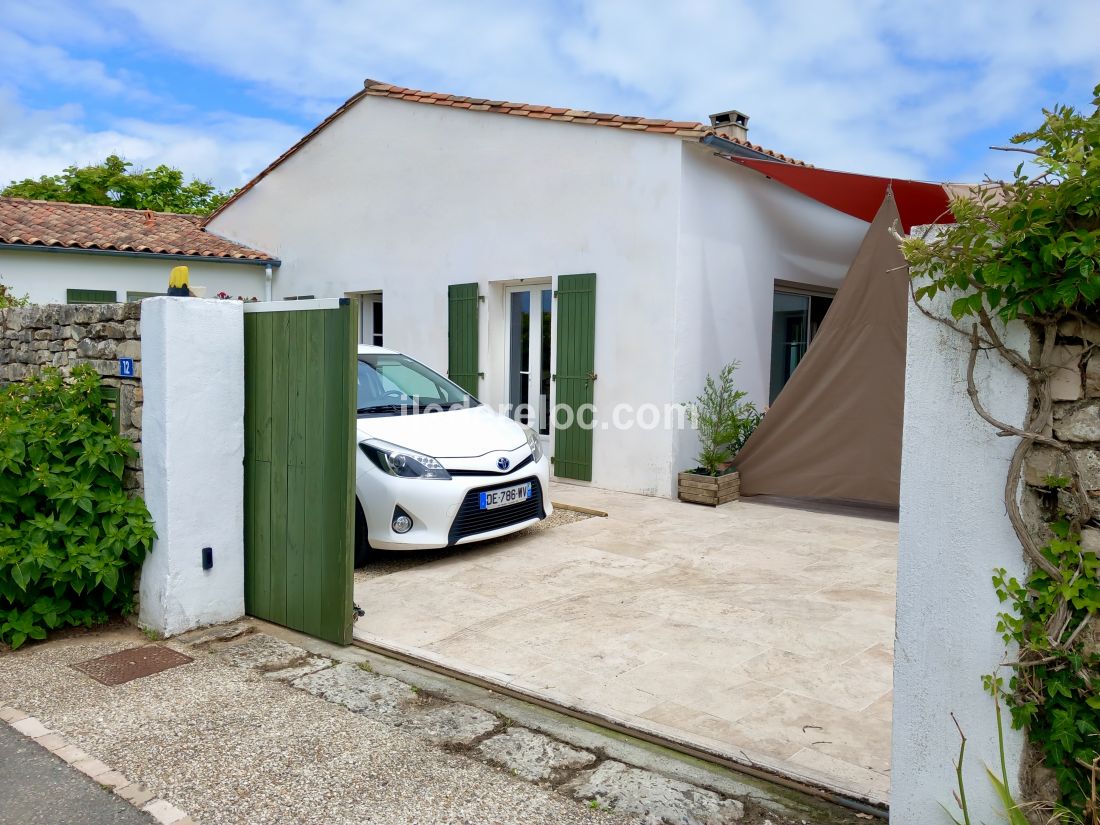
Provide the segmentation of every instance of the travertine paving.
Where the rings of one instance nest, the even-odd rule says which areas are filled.
[[[880,802],[888,798],[897,524],[889,521],[800,510],[744,500],[714,509],[572,485],[554,484],[553,499],[608,511],[608,518],[594,518],[454,552],[420,566],[357,582],[354,600],[367,610],[354,629],[357,637],[404,650],[621,721]]]

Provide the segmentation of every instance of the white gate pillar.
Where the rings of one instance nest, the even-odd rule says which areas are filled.
[[[140,624],[169,637],[198,626],[231,620],[244,614],[243,476],[244,426],[244,338],[241,302],[159,297],[145,300],[141,315],[142,373],[144,396],[142,453],[146,502],[158,536],[140,574]],[[207,559],[213,565],[204,570],[204,548],[211,548]]]
[[[983,690],[982,675],[994,672],[1005,656],[1005,646],[996,628],[996,614],[1003,610],[990,581],[995,567],[1021,579],[1027,574],[1021,547],[1005,513],[1004,486],[1016,439],[998,437],[993,427],[978,417],[967,394],[966,369],[970,346],[968,339],[909,306],[900,509],[900,529],[894,681],[890,820],[893,825],[923,825],[947,821],[940,804],[956,814],[954,761],[959,752],[959,736],[951,717],[953,713],[969,739],[964,770],[972,822],[999,822],[1004,816],[984,769],[986,765],[1000,773],[993,699]],[[984,405],[996,418],[1020,426],[1027,411],[1026,380],[995,354],[979,353],[975,378]],[[1015,786],[1023,740],[1005,713],[1006,754],[1010,779]],[[1027,330],[1013,325],[1006,342],[1027,352]],[[949,318],[949,299],[935,308]]]

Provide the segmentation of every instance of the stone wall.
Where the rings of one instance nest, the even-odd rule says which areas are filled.
[[[1084,551],[1100,555],[1100,324],[1074,320],[1061,323],[1054,361],[1058,366],[1051,388],[1054,405],[1054,437],[1069,447],[1089,497],[1090,506],[1081,540]],[[1076,498],[1064,490],[1051,491],[1058,486],[1055,480],[1070,477],[1068,457],[1053,448],[1035,447],[1024,466],[1024,477],[1027,487],[1022,504],[1025,515],[1035,527],[1054,517],[1059,510],[1076,514],[1079,507]],[[1100,653],[1100,633],[1094,626],[1091,646]]]
[[[0,309],[0,383],[18,381],[35,374],[45,367],[54,366],[66,374],[79,364],[89,364],[101,375],[104,385],[119,388],[118,415],[120,433],[134,442],[139,456],[129,462],[124,477],[124,486],[138,496],[144,493],[141,452],[143,393],[141,382],[140,302],[122,304],[48,305]],[[135,378],[119,377],[119,358],[133,358],[135,365]]]

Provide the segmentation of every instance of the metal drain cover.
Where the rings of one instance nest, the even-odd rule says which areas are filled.
[[[71,666],[105,685],[113,686],[158,673],[194,660],[190,657],[160,645],[146,645],[91,659]]]

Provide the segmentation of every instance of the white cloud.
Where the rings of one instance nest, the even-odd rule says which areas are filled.
[[[74,58],[61,48],[54,45],[31,42],[12,31],[0,30],[0,74],[7,83],[18,83],[25,86],[59,85],[81,90],[93,90],[98,94],[132,97],[145,97],[147,93],[125,72],[111,72],[101,61]]]
[[[300,137],[296,128],[274,121],[215,113],[208,114],[188,123],[155,123],[133,118],[121,119],[111,129],[89,130],[82,125],[82,109],[76,105],[50,110],[30,110],[21,104],[12,90],[0,87],[0,188],[9,181],[56,173],[71,164],[82,165],[98,162],[114,152],[139,166],[148,167],[163,163],[183,169],[187,175],[211,180],[220,187],[239,186]]]
[[[151,3],[146,0],[102,0],[91,8],[79,5],[73,15],[88,17],[87,26],[63,25],[53,33],[37,13],[24,10],[11,27],[42,50],[33,58],[57,57],[57,76],[83,76],[102,90],[129,85],[125,74],[49,51],[59,43],[106,44],[123,32],[144,51],[219,73],[288,112],[288,119],[318,120],[359,87],[364,77],[455,93],[681,119],[703,119],[711,112],[737,107],[752,116],[752,139],[824,167],[926,178],[1008,170],[1016,159],[985,151],[985,133],[1007,135],[1035,124],[1055,90],[1069,102],[1085,103],[1100,71],[1094,32],[1100,30],[1100,6],[1093,0],[1072,0],[1040,6],[1028,0],[993,3],[930,0],[918,8],[883,0],[787,0],[770,4],[739,0],[684,0],[677,5],[621,0],[526,3],[486,0],[458,3],[424,0],[413,9],[403,0],[192,0],[186,3]],[[141,141],[152,155],[192,158],[220,182],[248,164],[254,173],[290,143],[255,134],[239,119],[217,135],[220,151],[210,150],[201,130],[133,121],[115,123],[112,132],[87,133],[78,139],[90,145],[119,132],[120,139]],[[259,161],[250,158],[272,142],[277,149]],[[66,116],[70,133],[80,132],[79,116]],[[267,123],[265,129],[300,134],[302,130]],[[49,0],[47,15],[60,14],[60,0]],[[169,100],[165,117],[179,118]],[[220,116],[201,113],[204,123]]]

